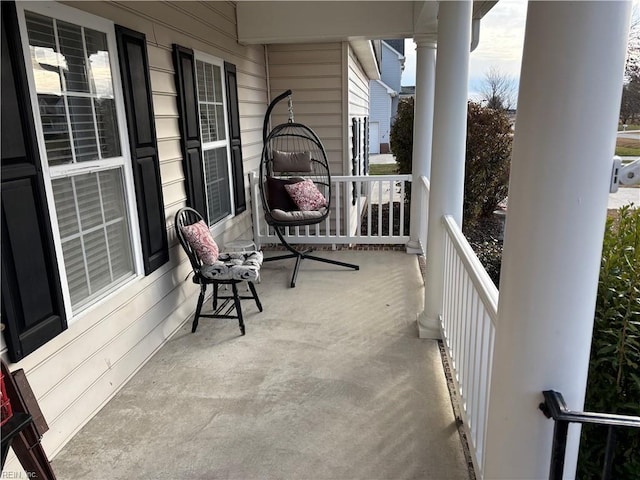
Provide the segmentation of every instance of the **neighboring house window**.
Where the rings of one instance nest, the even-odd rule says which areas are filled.
[[[70,317],[137,274],[130,211],[133,200],[127,147],[120,140],[126,138],[122,102],[113,68],[115,39],[113,24],[84,14],[48,6],[36,13],[28,3],[24,6],[24,22],[29,54],[27,68],[31,92],[35,92],[35,117],[41,126],[38,135],[46,181],[50,187],[52,217],[58,221],[53,230],[58,246],[58,255],[62,254],[63,290]]]
[[[222,61],[206,55],[196,52],[196,77],[203,164],[205,190],[209,225],[214,225],[232,214],[232,196],[231,169],[229,161],[229,143],[226,124],[227,120],[225,90]]]

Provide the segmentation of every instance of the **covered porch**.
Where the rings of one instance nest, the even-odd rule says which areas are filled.
[[[399,251],[338,251],[325,253],[361,265],[360,272],[340,271],[321,265],[304,265],[297,288],[288,289],[286,264],[265,264],[259,290],[266,311],[260,314],[246,304],[247,337],[239,338],[235,323],[203,322],[195,336],[184,326],[54,458],[54,468],[61,478],[254,477],[301,478],[469,478],[469,461],[464,455],[441,364],[440,337],[450,357],[456,391],[461,397],[461,423],[470,443],[471,459],[480,478],[544,478],[548,472],[553,424],[537,409],[543,389],[561,390],[571,408],[579,411],[583,404],[596,290],[630,7],[624,2],[531,2],[527,27],[510,186],[510,198],[500,296],[461,235],[469,48],[476,43],[480,17],[494,2],[372,2],[378,23],[363,22],[360,2],[335,2],[331,10],[316,2],[238,2],[237,11],[239,42],[260,44],[398,36],[414,38],[418,46],[413,188],[412,229],[399,239],[412,252],[426,252],[426,278],[423,282],[416,256]],[[570,431],[567,476],[572,477],[577,453],[578,429]],[[358,243],[336,229],[335,238],[322,239],[325,244]],[[359,190],[366,178],[333,178]],[[294,29],[261,19],[271,17]],[[183,304],[195,305],[195,292]],[[168,337],[174,330],[160,325]],[[264,232],[253,235],[257,244]]]
[[[287,287],[293,261],[264,264],[258,289],[265,311],[259,314],[251,301],[243,302],[248,335],[240,337],[236,320],[203,320],[195,334],[191,334],[189,321],[57,455],[52,464],[59,478],[324,478],[377,479],[429,478],[470,479],[443,369],[439,341],[418,339],[415,319],[423,304],[423,279],[417,256],[383,246],[373,251],[343,250],[318,254],[360,264],[359,273],[313,262],[303,263],[296,289]]]

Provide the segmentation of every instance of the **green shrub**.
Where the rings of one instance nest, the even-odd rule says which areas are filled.
[[[400,100],[395,121],[391,128],[390,135],[390,146],[398,165],[398,173],[403,174],[412,174],[412,168],[413,131],[414,117],[414,97],[409,97]]]
[[[618,218],[612,217],[608,219],[605,233],[597,297],[594,328],[585,405],[587,411],[622,414],[640,416],[640,211],[624,207],[619,212]],[[640,479],[640,430],[619,428],[616,431],[616,444],[613,479]],[[583,479],[600,478],[604,461],[606,427],[584,426],[582,436],[577,478]]]
[[[465,222],[473,223],[482,217],[487,217],[491,215],[501,201],[507,196],[512,146],[512,135],[510,122],[506,114],[502,111],[484,107],[474,102],[468,102],[467,131],[463,215]]]

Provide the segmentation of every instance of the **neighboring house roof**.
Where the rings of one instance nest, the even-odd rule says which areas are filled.
[[[402,64],[404,64],[405,56],[397,50],[390,44],[385,41],[381,41],[382,45],[390,50],[397,55]]]
[[[383,41],[392,47],[398,52],[403,55],[404,55],[404,44],[405,40],[403,39],[385,39]]]
[[[394,90],[382,81],[380,80],[374,80],[372,81],[376,82],[383,87],[390,96],[394,97],[398,95],[398,92]]]

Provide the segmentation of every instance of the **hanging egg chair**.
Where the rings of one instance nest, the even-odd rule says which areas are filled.
[[[316,256],[311,254],[312,250],[300,250],[286,240],[285,228],[315,225],[325,220],[331,211],[332,186],[327,156],[321,141],[310,128],[302,124],[294,122],[291,94],[291,90],[287,90],[272,101],[266,111],[263,127],[263,148],[259,172],[259,186],[266,223],[272,227],[283,245],[290,253],[264,259],[265,262],[293,258],[297,259],[291,279],[291,288],[295,285],[301,261],[307,259],[359,270],[359,266]],[[270,115],[276,104],[288,97],[289,117],[288,122],[276,126],[267,134]]]

